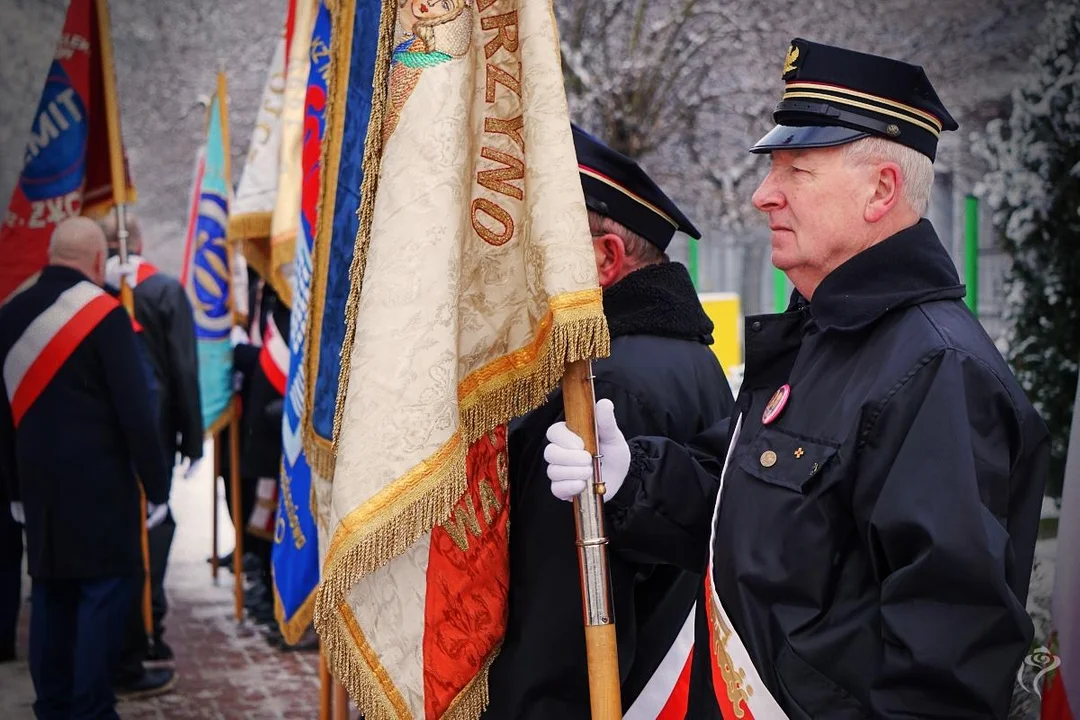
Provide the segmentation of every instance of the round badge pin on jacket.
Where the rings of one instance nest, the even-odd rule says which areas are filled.
[[[762,417],[762,424],[766,425],[770,424],[776,420],[782,412],[786,405],[790,396],[791,389],[789,384],[783,384],[774,394],[770,399],[765,408]]]

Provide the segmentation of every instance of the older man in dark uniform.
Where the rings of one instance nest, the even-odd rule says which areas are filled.
[[[575,127],[573,133],[612,346],[610,357],[594,362],[596,396],[615,404],[619,424],[634,434],[662,434],[685,442],[732,412],[731,389],[711,348],[713,326],[702,307],[686,267],[668,259],[665,251],[678,229],[697,239],[699,232],[638,164]],[[502,648],[491,669],[489,717],[497,720],[564,718],[586,720],[591,716],[577,553],[574,544],[574,518],[571,508],[551,497],[543,460],[546,428],[564,416],[561,392],[557,390],[545,405],[510,425],[510,585],[508,626]],[[693,633],[693,609],[701,582],[700,569],[689,572],[647,561],[613,547],[610,560],[624,706],[631,717],[655,718],[666,708],[671,717],[683,717]]]
[[[785,93],[773,116],[778,124],[752,151],[771,155],[771,169],[752,199],[772,229],[772,260],[796,286],[787,313],[746,318],[746,371],[734,417],[684,446],[668,438],[637,438],[628,444],[598,408],[612,545],[707,573],[699,606],[689,718],[1007,718],[1014,678],[1034,633],[1025,605],[1048,457],[1047,431],[985,331],[963,304],[964,288],[932,226],[924,219],[939,134],[957,127],[919,66],[795,39],[784,62]],[[584,487],[589,458],[563,424],[550,429],[549,472],[555,493],[567,498]]]
[[[117,301],[99,287],[105,278],[106,240],[98,225],[85,218],[72,218],[58,225],[51,240],[48,265],[36,282],[0,309],[0,358],[3,364],[3,390],[0,401],[0,476],[14,480],[9,489],[25,516],[32,595],[30,667],[37,697],[34,709],[38,718],[115,718],[111,675],[142,567],[140,540],[140,481],[152,508],[167,502],[167,473],[131,319]]]

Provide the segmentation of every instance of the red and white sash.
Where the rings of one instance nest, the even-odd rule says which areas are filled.
[[[694,638],[695,604],[691,609],[671,647],[638,696],[624,714],[624,720],[683,720],[687,713]]]
[[[259,357],[260,366],[273,387],[284,397],[290,358],[289,347],[280,331],[277,327],[272,316],[268,316],[262,346]]]
[[[119,302],[89,281],[82,281],[60,294],[56,301],[31,322],[13,346],[4,361],[3,376],[16,428],[28,409],[38,398],[57,372],[80,344],[110,311],[118,307]]]
[[[710,636],[709,651],[711,656],[712,682],[716,698],[724,718],[735,718],[749,720],[787,720],[787,716],[773,697],[762,680],[745,646],[725,610],[714,585],[713,569],[716,535],[725,478],[740,434],[742,418],[739,414],[723,467],[713,515],[709,551],[709,561],[705,579],[708,623]]]

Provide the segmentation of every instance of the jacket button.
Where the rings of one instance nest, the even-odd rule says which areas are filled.
[[[762,323],[759,321],[754,321],[751,325],[751,330],[755,332],[759,332],[762,328]]]
[[[767,450],[760,455],[760,463],[763,467],[768,468],[772,467],[777,462],[777,454],[772,450]]]

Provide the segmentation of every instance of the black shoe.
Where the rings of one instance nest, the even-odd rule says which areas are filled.
[[[175,684],[176,680],[176,674],[174,670],[168,669],[154,669],[145,671],[137,680],[115,687],[115,693],[120,701],[128,701],[155,697],[170,692]]]
[[[282,639],[279,649],[286,652],[317,652],[319,649],[319,637],[312,627],[309,627],[304,634],[295,645],[289,645]]]
[[[159,637],[155,639],[149,648],[143,666],[148,669],[167,668],[171,668],[174,664],[175,656],[170,646]]]
[[[264,585],[258,584],[244,590],[244,606],[248,611],[252,611],[262,603],[269,600],[272,603],[270,592]]]
[[[0,649],[0,663],[11,662],[17,660],[16,651],[14,645],[13,647]]]
[[[276,619],[273,601],[266,600],[261,602],[250,612],[250,616],[253,621],[262,625],[276,624]]]
[[[231,572],[232,568],[232,563],[233,553],[231,552],[218,558],[218,563],[219,567],[229,569]],[[207,563],[212,565],[213,558],[207,558]]]

